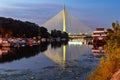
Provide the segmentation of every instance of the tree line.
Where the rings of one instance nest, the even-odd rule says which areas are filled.
[[[39,36],[41,38],[51,38],[49,37],[56,38],[58,37],[63,38],[68,38],[68,34],[65,32],[59,31],[61,30],[56,30],[56,29],[51,31],[51,33],[49,33],[47,29],[45,27],[37,25],[37,24],[31,22],[25,21],[25,22],[18,20],[17,20],[10,18],[0,17],[0,36],[3,37],[8,38],[12,37],[16,37],[17,39],[17,37],[26,38],[38,37]]]

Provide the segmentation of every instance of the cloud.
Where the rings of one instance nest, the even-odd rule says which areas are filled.
[[[62,8],[62,6],[57,4],[53,4],[45,3],[47,4],[41,3],[43,4],[39,3],[35,3],[37,4],[33,3],[35,4],[30,3],[32,4],[17,4],[9,5],[6,6],[4,5],[0,7],[1,12],[0,10],[0,16],[9,17],[16,18],[14,19],[19,19],[21,20],[34,22],[38,24],[42,24],[52,17],[59,12]]]
[[[63,9],[63,5],[61,3],[57,3],[49,2],[51,3],[45,2],[47,3],[40,3],[39,0],[37,4],[37,2],[31,3],[33,2],[29,3],[25,2],[20,3],[16,2],[18,3],[13,2],[15,3],[6,4],[0,3],[0,16],[7,17],[9,17],[22,20],[25,21],[29,21],[34,22],[40,25],[41,25],[46,22],[46,21],[50,19],[58,13]],[[74,16],[78,18],[78,19],[86,24],[91,27],[111,27],[111,24],[112,22],[117,20],[120,21],[120,17],[119,16],[120,12],[118,8],[119,8],[118,5],[112,4],[107,5],[109,4],[98,3],[97,4],[95,3],[85,3],[87,2],[82,3],[78,2],[79,3],[73,3],[75,2],[74,0],[72,5],[72,3],[67,3],[67,11],[73,15]]]

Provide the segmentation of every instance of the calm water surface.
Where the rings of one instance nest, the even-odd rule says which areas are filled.
[[[91,50],[91,46],[86,45],[74,44],[63,45],[55,43],[53,44],[49,44],[43,43],[45,44],[42,44],[38,47],[33,47],[15,48],[1,48],[0,50],[0,54],[2,54],[0,57],[0,80],[85,80],[85,79],[90,73],[90,72],[94,71],[95,67],[99,64],[100,58],[95,57],[92,52]],[[58,45],[55,45],[56,44]]]

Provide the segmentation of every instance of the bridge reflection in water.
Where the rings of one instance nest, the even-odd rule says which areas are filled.
[[[52,49],[51,46],[48,46],[48,50],[43,53],[50,59],[64,68],[69,65],[67,62],[76,60],[80,58],[80,56],[84,55],[84,54],[90,50],[90,47],[86,47],[86,45],[81,44],[77,43],[79,44],[75,43],[76,44],[73,43],[72,45],[72,42],[68,42],[68,45],[67,46],[65,45],[62,46],[62,48]]]
[[[76,40],[71,40],[68,42],[68,45],[65,45],[67,42],[64,43],[59,42],[55,42],[51,43],[51,45],[48,44],[50,43],[42,43],[38,46],[29,47],[28,45],[28,47],[14,48],[4,47],[0,48],[0,63],[9,62],[16,60],[20,60],[19,59],[32,57],[42,52],[45,55],[50,59],[56,63],[60,64],[61,66],[65,67],[66,63],[66,61],[70,60],[74,60],[77,59],[86,52],[89,50],[87,48],[84,44],[83,46],[83,41],[82,43],[80,39],[80,41],[78,40],[74,41]],[[63,45],[61,44],[65,44]],[[72,49],[72,53],[71,51]]]
[[[65,45],[67,43],[55,42],[51,43],[51,45],[48,44],[50,43],[42,43],[38,46],[28,47],[14,48],[4,47],[0,48],[0,63],[9,62],[11,62],[15,60],[19,60],[23,58],[27,58],[35,56],[42,52],[43,54],[56,63],[62,66],[62,67],[66,67],[66,63],[67,61],[71,61],[76,60],[80,58],[80,56],[84,55],[89,49],[90,51],[90,47],[86,47],[85,42],[87,42],[87,40],[82,40],[84,39],[78,40],[79,39],[75,40],[70,40],[68,43],[68,45]],[[101,57],[99,56],[104,55],[103,48],[99,46],[100,47],[96,46],[97,47],[93,46],[92,49],[93,55],[99,57],[97,56]],[[64,45],[62,45],[63,43]]]
[[[48,43],[42,43],[38,46],[29,47],[13,48],[2,48],[0,49],[2,53],[1,52],[0,58],[0,70],[2,71],[1,69],[4,69],[3,71],[6,75],[6,73],[4,70],[9,70],[7,69],[14,70],[15,70],[16,71],[11,72],[10,72],[7,74],[11,73],[10,78],[16,78],[12,75],[15,73],[16,74],[21,74],[21,71],[20,73],[16,72],[17,71],[16,70],[20,70],[24,72],[26,72],[23,70],[30,70],[30,72],[27,72],[27,75],[23,75],[29,77],[34,75],[36,80],[49,80],[47,79],[56,80],[61,80],[62,77],[62,80],[66,80],[66,76],[67,78],[67,80],[84,80],[86,76],[88,76],[89,73],[95,69],[96,65],[100,64],[99,63],[100,58],[96,58],[92,55],[91,50],[91,45],[78,44],[74,44],[63,42],[64,43],[58,42],[54,42],[50,44]],[[19,75],[20,79],[17,78],[16,80],[24,80],[23,78],[25,77]],[[11,80],[7,78],[5,78],[8,80]],[[65,45],[66,44],[68,45]]]

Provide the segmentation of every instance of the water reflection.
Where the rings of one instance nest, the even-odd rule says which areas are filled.
[[[63,45],[67,45],[68,43],[68,41],[61,41],[63,42],[53,41],[55,42],[51,42],[51,48],[55,48],[54,49],[61,47]]]
[[[55,42],[50,44],[48,43],[41,43],[41,45],[40,46],[28,47],[18,48],[14,48],[6,49],[8,51],[1,51],[5,49],[0,48],[1,52],[7,52],[5,53],[0,55],[0,69],[10,70],[14,70],[18,69],[23,70],[23,73],[19,72],[21,73],[15,71],[14,73],[13,72],[9,72],[9,73],[3,70],[4,74],[8,74],[11,73],[10,77],[5,77],[4,79],[10,80],[15,78],[13,75],[15,72],[15,76],[17,74],[21,74],[25,76],[25,77],[29,77],[34,76],[35,78],[35,80],[49,80],[47,79],[54,80],[85,80],[85,78],[88,74],[89,72],[93,71],[96,65],[98,65],[95,63],[99,63],[99,60],[94,57],[91,52],[91,46],[86,45],[82,44],[83,45],[76,44],[72,44],[64,45],[68,43],[65,42]],[[17,78],[16,80],[22,80],[26,79],[22,76],[19,76],[19,79]],[[26,73],[28,74],[23,74],[25,69],[28,70],[30,70],[31,71]],[[28,78],[25,80],[29,80]],[[4,63],[7,62],[9,63]],[[18,61],[15,61],[16,60]]]
[[[0,55],[5,54],[7,54],[10,50],[10,48],[8,47],[2,47],[0,50]]]
[[[92,47],[92,52],[95,57],[100,57],[105,56],[105,53],[103,47],[104,46],[94,45]]]
[[[38,54],[47,50],[48,49],[48,45],[51,43],[45,42],[42,43],[38,46],[34,46],[30,47],[30,46],[15,48],[5,47],[0,48],[0,63],[6,62],[10,62],[15,60],[19,60],[19,59],[32,57]],[[63,44],[66,45],[67,44],[66,40],[65,42],[52,42],[51,45],[52,50],[54,48],[55,49],[60,48]]]
[[[38,46],[28,47],[30,46],[25,47],[15,48],[4,47],[0,48],[0,63],[9,62],[16,60],[19,60],[23,58],[27,58],[35,56],[39,54],[39,53],[43,53],[46,56],[53,61],[58,64],[65,68],[66,66],[67,61],[69,61],[76,60],[80,58],[80,56],[84,55],[89,49],[89,47],[85,47],[87,46],[82,44],[80,46],[78,42],[78,45],[77,43],[73,44],[69,44],[67,45],[68,42],[52,42],[51,44],[46,42],[45,42],[43,43],[42,43]],[[104,51],[102,46],[93,46],[92,48],[92,52],[94,56],[99,57],[103,56],[104,55]]]
[[[44,52],[45,55],[54,62],[58,64],[64,68],[67,66],[69,66],[68,62],[69,63],[71,61],[78,60],[80,57],[81,56],[85,54],[85,53],[89,51],[90,47],[89,49],[89,45],[88,47],[85,45],[80,45],[78,44],[74,45],[76,44],[71,45],[73,44],[63,45],[60,47],[55,49],[51,49],[53,48],[51,47],[52,45],[52,43],[50,47],[49,45],[48,48],[48,50]]]
[[[0,48],[0,63],[6,62],[10,62],[15,60],[19,60],[19,59],[32,57],[40,53],[41,52],[42,52],[46,51],[49,44],[50,43],[42,43],[38,46],[34,46],[32,47],[26,46],[28,47],[13,48],[5,47]]]
[[[63,66],[65,69],[66,66],[66,62],[67,58],[66,47],[67,49],[66,45],[63,45]]]

